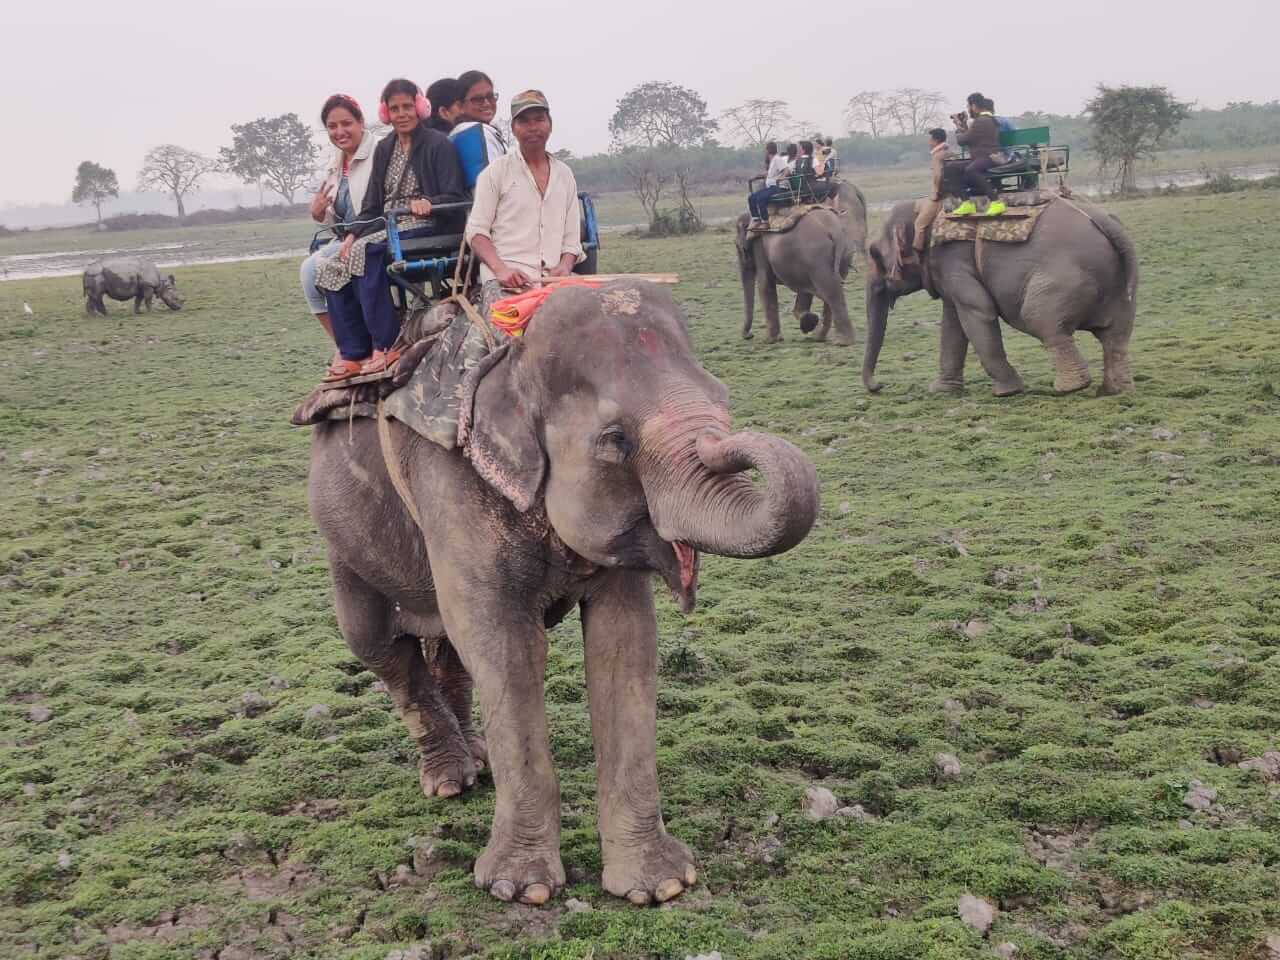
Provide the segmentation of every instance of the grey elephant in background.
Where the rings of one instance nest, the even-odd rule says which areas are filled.
[[[526,334],[487,356],[463,385],[458,449],[445,449],[395,420],[322,423],[314,429],[310,474],[310,509],[327,543],[339,626],[351,650],[383,682],[419,749],[419,780],[427,796],[455,796],[471,785],[484,762],[492,769],[497,798],[490,837],[473,870],[474,882],[500,899],[543,904],[566,882],[560,855],[560,795],[548,739],[544,694],[549,628],[579,607],[584,641],[586,682],[598,777],[598,815],[605,890],[639,904],[669,900],[697,881],[693,854],[663,826],[656,761],[657,629],[651,577],[662,577],[683,612],[694,608],[701,551],[737,558],[765,557],[790,549],[806,536],[817,514],[816,470],[802,452],[776,435],[731,431],[726,388],[694,358],[685,321],[668,292],[654,285],[619,281],[601,287],[560,289],[539,309]],[[472,680],[482,708],[483,736],[471,729]],[[438,650],[428,663],[419,637]]]
[[[932,392],[957,392],[963,388],[964,365],[970,342],[991,379],[995,396],[1015,395],[1024,389],[1023,381],[1006,357],[999,320],[1040,340],[1053,360],[1056,392],[1069,393],[1086,388],[1092,382],[1088,366],[1072,337],[1079,329],[1093,334],[1102,344],[1104,368],[1101,395],[1133,390],[1128,346],[1135,322],[1138,264],[1135,246],[1120,222],[1101,207],[1077,200],[1055,199],[1041,216],[1029,240],[1021,244],[984,242],[980,267],[973,242],[952,242],[933,247],[926,255],[933,288],[943,302],[938,378],[929,386]],[[897,299],[925,288],[921,266],[913,251],[915,205],[909,201],[894,205],[878,239],[871,244],[866,282],[867,341],[862,372],[863,385],[872,393],[881,389],[874,375],[890,312]]]
[[[792,229],[784,233],[748,233],[749,216],[742,214],[737,223],[736,250],[744,298],[743,339],[751,339],[757,284],[765,307],[768,344],[781,341],[777,284],[782,283],[797,293],[792,312],[806,334],[818,327],[815,339],[826,340],[834,320],[835,332],[833,343],[850,346],[856,341],[843,286],[855,257],[865,261],[867,226],[865,198],[852,183],[839,183],[838,202],[843,213],[821,209],[808,212]],[[815,296],[824,301],[821,324],[810,310]]]
[[[143,304],[150,312],[153,298],[158,297],[171,310],[180,310],[185,302],[178,294],[173,274],[162,276],[154,262],[137,257],[123,256],[99,259],[89,264],[83,275],[83,288],[86,299],[86,312],[107,316],[104,297],[122,301],[134,299],[134,314],[140,313]]]

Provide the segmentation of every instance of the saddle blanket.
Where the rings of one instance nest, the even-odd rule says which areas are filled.
[[[1005,214],[994,217],[953,217],[944,211],[940,211],[931,228],[930,247],[953,242],[972,242],[977,240],[1007,243],[1024,243],[1031,237],[1039,218],[1050,204],[1046,203],[1034,206],[1010,207]]]

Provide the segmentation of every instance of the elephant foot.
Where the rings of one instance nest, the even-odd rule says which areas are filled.
[[[1123,394],[1133,392],[1135,388],[1132,380],[1120,383],[1110,382],[1105,379],[1099,387],[1097,391],[1097,396],[1114,396]]]
[[[993,384],[992,392],[994,396],[1000,398],[1012,396],[1020,394],[1025,391],[1025,386],[1020,376],[1004,382],[998,381]]]
[[[1061,395],[1073,393],[1086,389],[1092,382],[1090,375],[1086,372],[1069,375],[1059,375],[1055,377],[1054,386],[1055,392]]]
[[[809,312],[802,315],[799,319],[800,330],[805,334],[810,333],[816,329],[819,323],[819,318],[817,314]]]
[[[612,844],[604,844],[602,885],[606,891],[639,906],[670,900],[692,887],[697,882],[697,872],[693,856],[688,847],[663,830],[651,839],[636,846],[624,847]]]
[[[424,755],[419,757],[418,767],[420,786],[425,797],[449,798],[458,796],[476,784],[478,771],[483,768],[473,760],[468,751],[462,756],[437,756],[430,758]]]
[[[749,330],[744,330],[742,333],[742,338],[745,340],[749,340],[754,338],[754,333]]]
[[[848,334],[844,334],[837,331],[829,340],[834,345],[844,347],[854,346],[856,343],[856,336]]]
[[[509,902],[513,900],[532,905],[543,905],[561,891],[565,883],[565,873],[558,850],[522,844],[495,823],[492,835],[485,849],[477,860],[473,872],[475,886],[487,891],[497,899]]]
[[[929,384],[928,391],[934,394],[957,394],[963,392],[964,388],[964,384],[962,380],[956,380],[939,377]]]
[[[784,342],[784,338],[780,335],[776,336],[770,336],[766,338],[764,342],[767,344],[775,344]]]

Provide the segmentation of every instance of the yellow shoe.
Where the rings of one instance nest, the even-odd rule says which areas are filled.
[[[985,212],[987,216],[998,216],[1004,214],[1007,209],[1006,205],[1002,202],[997,200],[990,203]]]
[[[965,200],[951,212],[951,216],[968,216],[975,215],[977,211],[976,206],[972,200]]]

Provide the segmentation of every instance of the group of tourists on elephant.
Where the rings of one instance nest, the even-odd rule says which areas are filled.
[[[793,196],[797,197],[816,193],[819,180],[828,182],[838,169],[838,155],[831,138],[819,138],[786,144],[781,150],[777,141],[767,142],[765,149],[765,173],[762,187],[749,193],[750,230],[757,231],[767,228],[769,202]]]
[[[388,259],[386,216],[400,210],[395,226],[402,236],[457,231],[465,217],[456,213],[433,214],[434,207],[475,199],[465,220],[465,236],[482,264],[482,278],[516,290],[545,273],[566,274],[583,255],[578,232],[577,188],[572,171],[545,150],[552,126],[549,103],[538,90],[527,90],[512,101],[511,122],[518,149],[511,150],[493,123],[498,99],[488,75],[471,70],[457,79],[441,79],[428,88],[435,101],[410,80],[396,77],[383,88],[377,116],[393,130],[375,144],[357,100],[341,92],[327,98],[320,115],[333,147],[322,184],[311,202],[311,215],[341,235],[307,257],[301,268],[302,288],[313,313],[335,342],[336,351],[323,378],[328,383],[386,371],[398,361],[400,323],[385,276]]]

